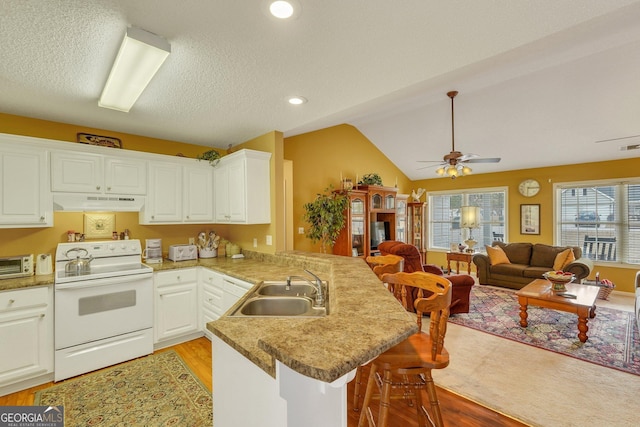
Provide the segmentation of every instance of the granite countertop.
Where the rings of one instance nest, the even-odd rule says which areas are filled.
[[[206,325],[209,330],[270,375],[275,377],[275,360],[306,376],[326,382],[332,382],[418,331],[415,320],[383,286],[365,262],[359,258],[293,251],[274,255],[248,252],[247,259],[233,259],[223,257],[175,262],[167,260],[159,264],[149,264],[155,272],[169,270],[202,266],[248,282],[257,284],[264,280],[283,280],[289,275],[304,275],[304,269],[309,269],[328,282],[329,307],[330,311],[326,317],[314,318],[223,317]],[[0,280],[0,291],[37,286],[53,285],[55,279],[53,275]],[[242,298],[229,312],[242,303]]]
[[[415,320],[383,286],[362,258],[355,258],[293,251],[275,255],[257,265],[253,259],[245,259],[241,263],[223,262],[227,272],[240,278],[257,277],[261,280],[279,279],[288,274],[304,274],[302,270],[307,268],[329,283],[330,312],[325,318],[311,318],[223,317],[207,324],[208,329],[271,376],[275,377],[275,360],[306,376],[326,382],[332,382],[418,331]],[[233,307],[229,311],[242,304],[242,299]]]
[[[26,277],[6,279],[0,279],[0,291],[13,290],[37,286],[52,286],[54,283],[54,274],[47,275],[31,276]]]

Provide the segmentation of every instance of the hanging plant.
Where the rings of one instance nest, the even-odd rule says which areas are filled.
[[[207,160],[212,166],[216,166],[219,161],[221,157],[219,153],[216,151],[212,149],[212,150],[207,151],[197,156],[198,161],[199,160]]]
[[[358,183],[358,185],[377,185],[382,186],[382,180],[380,176],[376,173],[371,173],[369,174],[365,174]]]
[[[333,247],[335,242],[346,223],[344,213],[348,206],[349,200],[347,193],[333,191],[333,186],[330,185],[323,194],[317,194],[315,201],[304,204],[305,213],[303,218],[310,225],[305,236],[309,238],[315,243],[320,241],[323,253],[327,253],[327,248]]]

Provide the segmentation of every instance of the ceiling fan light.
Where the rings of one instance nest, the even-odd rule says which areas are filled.
[[[446,171],[446,172],[449,176],[454,177],[458,175],[458,171],[455,166],[449,166]]]
[[[472,169],[470,167],[466,166],[465,165],[462,169],[462,175],[467,175],[472,174]]]
[[[443,176],[445,174],[445,170],[444,166],[439,167],[435,172],[440,176]]]

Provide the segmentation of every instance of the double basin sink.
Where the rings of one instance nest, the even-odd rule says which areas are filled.
[[[291,281],[288,285],[286,281],[263,281],[260,286],[246,297],[241,305],[228,315],[235,317],[321,317],[328,315],[328,305],[327,282],[322,282],[324,300],[321,305],[316,305],[317,289],[315,285],[302,280]]]

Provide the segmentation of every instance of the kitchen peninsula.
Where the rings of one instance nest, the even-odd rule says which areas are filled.
[[[324,318],[309,318],[223,317],[206,326],[214,334],[213,343],[214,422],[220,425],[271,426],[346,426],[346,385],[356,367],[370,360],[416,331],[416,323],[384,287],[362,259],[293,251],[269,256],[269,263],[283,266],[282,271],[292,272],[276,277],[260,277],[261,280],[283,279],[288,274],[302,274],[303,269],[309,269],[328,282],[330,313]],[[253,274],[263,276],[255,264]]]

